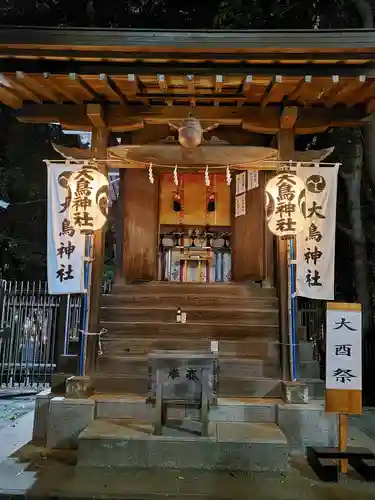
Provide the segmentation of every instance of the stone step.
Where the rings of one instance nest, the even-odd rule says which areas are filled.
[[[172,291],[171,293],[146,294],[114,293],[103,295],[101,301],[101,306],[125,306],[170,307],[174,309],[180,308],[193,307],[197,309],[202,308],[223,307],[245,309],[278,309],[278,301],[277,297],[241,297],[229,295],[222,297],[208,296],[203,296],[200,294],[177,294]]]
[[[285,471],[288,465],[288,444],[287,439],[276,424],[266,423],[239,423],[223,422],[210,425],[210,436],[205,438],[174,429],[165,428],[163,436],[153,436],[150,424],[132,420],[94,420],[79,436],[77,465],[83,467],[125,467],[188,469],[211,469],[251,471]]]
[[[279,378],[256,378],[244,380],[233,378],[220,377],[218,391],[219,397],[241,397],[282,398],[282,393],[281,382]],[[96,373],[93,378],[93,384],[95,393],[100,394],[129,394],[147,397],[148,393],[148,382],[147,377],[141,376],[131,376],[131,377],[116,375],[100,374]]]
[[[185,307],[184,311],[187,315],[187,322],[222,323],[233,323],[233,319],[240,323],[245,325],[262,324],[277,326],[279,321],[278,311],[275,309],[262,310],[252,309],[222,308],[222,307],[198,309],[190,307]],[[109,321],[114,320],[128,322],[135,322],[145,320],[158,322],[163,321],[176,323],[176,308],[172,307],[167,307],[161,308],[157,307],[119,306],[103,306],[100,313],[102,321]]]
[[[225,358],[220,360],[220,377],[225,378],[247,380],[256,377],[277,377],[280,371],[279,364],[277,360],[273,362],[260,360],[237,358]],[[122,356],[107,356],[103,355],[98,358],[96,372],[104,374],[115,374],[127,376],[143,376],[147,379],[148,373],[148,358],[143,356]]]
[[[192,294],[196,295],[216,297],[226,297],[230,296],[245,297],[276,297],[276,290],[272,288],[267,288],[253,287],[241,284],[227,283],[190,283],[156,282],[133,284],[127,284],[124,282],[118,282],[113,285],[112,290],[113,294],[139,295],[143,296],[148,295],[156,295],[170,293],[180,295]]]
[[[101,321],[101,327],[107,330],[107,336],[113,338],[117,336],[122,337],[128,336],[132,337],[137,336],[144,338],[165,338],[170,336],[178,338],[181,337],[218,340],[223,339],[231,340],[252,338],[256,337],[263,338],[268,338],[276,340],[279,338],[279,327],[271,322],[268,324],[247,324],[235,323],[219,324],[204,322],[189,322],[185,324],[178,324],[175,322],[166,322],[146,321],[130,322],[118,321],[112,319],[109,321]]]
[[[145,355],[156,350],[189,350],[203,352],[209,352],[211,344],[209,340],[186,337],[168,338],[148,338],[111,336],[110,334],[102,335],[102,348],[105,355]],[[233,357],[239,356],[257,359],[279,359],[280,351],[279,342],[260,338],[256,339],[226,340],[219,341],[219,349],[220,357],[226,356]]]
[[[249,399],[245,402],[240,400],[219,398],[216,406],[209,409],[209,422],[242,422],[249,423],[258,422],[277,423],[277,406],[282,401],[275,399],[276,400],[256,399]],[[135,419],[152,423],[154,416],[154,409],[152,404],[147,403],[145,399],[133,396],[119,396],[103,395],[96,398],[96,419]],[[194,409],[176,408],[168,408],[168,417],[172,419],[182,419],[187,417],[195,419],[199,419],[198,410]]]

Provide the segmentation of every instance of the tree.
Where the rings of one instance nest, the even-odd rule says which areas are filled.
[[[1,108],[1,118],[7,121],[7,132],[0,147],[2,152],[0,170],[1,174],[1,186],[2,196],[10,202],[9,208],[0,215],[0,270],[4,278],[29,279],[45,279],[46,271],[46,166],[42,159],[57,157],[51,146],[51,142],[59,134],[59,130],[52,126],[44,125],[30,126],[21,123],[12,118],[7,108]]]

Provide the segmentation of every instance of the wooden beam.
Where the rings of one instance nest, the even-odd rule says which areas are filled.
[[[21,82],[17,79],[15,75],[1,75],[1,79],[5,87],[9,88],[14,90],[16,95],[18,95],[21,99],[25,97],[36,103],[40,104],[42,103],[42,99],[29,89]]]
[[[334,93],[327,96],[328,97],[322,101],[328,107],[332,107],[340,102],[346,102],[346,97],[354,92],[358,92],[362,88],[366,81],[366,75],[361,75],[353,81],[347,82],[343,81],[334,89]]]
[[[127,75],[128,81],[132,88],[132,90],[129,94],[129,97],[136,97],[138,93],[139,94],[146,91],[145,87],[141,81],[140,80],[138,76],[133,73],[130,73]],[[146,106],[149,102],[149,100],[150,99],[146,98],[139,99],[144,102]]]
[[[23,86],[30,91],[35,95],[42,96],[44,100],[49,100],[57,104],[61,104],[62,100],[49,88],[41,84],[34,78],[21,71],[16,71],[16,78],[18,83]]]
[[[299,94],[300,94],[302,89],[305,85],[306,84],[308,84],[312,82],[312,76],[310,75],[305,75],[298,83],[294,89],[289,95],[287,99],[288,103],[289,102],[298,100]]]
[[[367,80],[362,87],[360,93],[354,93],[346,99],[346,106],[353,106],[360,102],[369,102],[375,98],[375,80]]]
[[[126,97],[117,85],[112,79],[112,78],[105,74],[99,74],[99,79],[107,84],[110,89],[116,94],[121,104],[126,105],[128,104],[128,101]]]
[[[82,104],[83,101],[75,97],[75,95],[69,91],[67,87],[61,84],[56,76],[46,72],[42,74],[47,85],[49,85],[52,91],[61,95],[63,98],[76,104]]]
[[[189,94],[193,95],[192,96],[190,99],[190,104],[193,108],[194,107],[196,106],[195,87],[194,75],[192,74],[188,74],[187,77],[187,86]]]
[[[278,88],[281,83],[282,85],[283,79],[284,78],[280,75],[276,75],[271,81],[268,86],[261,100],[260,105],[263,109],[267,106],[274,97],[275,93],[279,90]]]
[[[247,75],[244,79],[242,83],[241,92],[245,99],[245,100],[240,99],[236,102],[238,107],[242,107],[244,103],[248,100],[250,96],[249,95],[253,80],[253,79],[252,75]]]
[[[217,94],[222,92],[222,88],[224,79],[223,75],[216,75],[215,78],[214,89],[214,93]],[[220,99],[216,98],[214,100],[214,106],[219,106],[220,101],[218,100]]]
[[[107,125],[105,118],[105,115],[103,107],[99,104],[88,104],[86,110],[87,108],[87,115],[93,127],[100,128],[105,128]]]
[[[158,84],[161,91],[164,92],[168,92],[168,82],[167,84],[166,78],[164,74],[158,74],[157,77]]]
[[[185,118],[190,112],[199,120],[216,122],[225,125],[242,126],[246,130],[263,133],[274,134],[280,129],[280,106],[268,106],[263,110],[258,106],[229,107],[199,106],[193,109],[189,106],[157,106],[151,107],[140,105],[132,105],[124,106],[116,104],[106,106],[106,118],[109,129],[117,132],[126,131],[142,128],[144,123],[152,125],[157,124],[165,124],[171,121],[179,121]],[[296,106],[299,113],[295,123],[295,133],[314,133],[325,129],[329,127],[358,125],[369,113],[365,106],[360,105],[349,108],[339,108],[328,109],[324,107],[315,107],[308,109]],[[91,130],[92,124],[87,115],[86,105],[26,105],[16,113],[20,121],[30,123],[48,123],[55,122],[60,123],[66,128],[80,130]]]
[[[98,95],[77,73],[69,73],[69,75],[70,85],[75,87],[76,89],[80,91],[80,93],[86,96],[87,100],[96,100],[101,101],[103,100],[102,96]]]
[[[129,60],[120,63],[109,61],[60,60],[28,59],[0,59],[0,72],[8,72],[13,73],[20,71],[31,74],[40,74],[47,72],[54,74],[78,74],[82,77],[86,75],[98,75],[102,73],[113,75],[135,74],[139,76],[160,74],[169,75],[183,74],[208,75],[218,74],[227,75],[238,75],[249,74],[256,76],[268,77],[273,78],[281,72],[283,76],[300,77],[304,74],[326,77],[332,73],[332,66],[325,63],[312,63],[305,61],[299,63],[272,64],[266,63],[228,62],[228,56],[224,61],[216,60],[199,60],[199,62],[190,62],[170,61],[160,62],[160,56],[158,62],[141,61],[135,60],[129,62]],[[373,66],[335,63],[334,67],[336,75],[350,77],[364,75],[371,77],[375,77],[375,70]]]
[[[293,130],[295,124],[298,117],[298,108],[294,106],[292,107],[285,107],[283,111],[281,112],[280,117],[280,129],[286,129]]]
[[[22,108],[23,104],[23,101],[21,97],[12,89],[2,84],[0,84],[0,101],[12,108],[17,109]]]

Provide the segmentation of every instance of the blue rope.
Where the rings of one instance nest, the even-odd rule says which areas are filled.
[[[85,341],[86,322],[87,316],[87,303],[88,297],[89,275],[89,266],[90,264],[88,260],[85,262],[84,273],[84,285],[86,292],[84,296],[83,303],[82,328],[81,340],[80,347],[80,376],[83,376],[84,369]],[[85,255],[88,259],[90,257],[91,249],[91,238],[86,236],[86,246]]]

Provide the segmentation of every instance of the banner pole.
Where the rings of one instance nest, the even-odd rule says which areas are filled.
[[[292,264],[291,260],[292,250],[291,244],[292,245],[291,239],[289,237],[288,242],[288,321],[288,332],[289,354],[289,368],[290,380],[295,381],[294,375],[293,346],[293,335],[292,322],[293,324],[292,315]]]
[[[84,284],[85,292],[83,306],[82,329],[81,343],[80,356],[80,376],[84,376],[86,373],[87,340],[88,325],[89,319],[90,298],[91,278],[91,235],[87,234],[85,237],[85,254],[84,261],[85,259],[84,272]]]
[[[296,299],[295,295],[296,291],[296,268],[295,261],[296,257],[295,252],[295,237],[290,239],[289,247],[290,251],[289,255],[290,269],[290,290],[291,312],[291,320],[290,324],[291,334],[291,348],[292,370],[291,372],[292,376],[292,381],[296,381],[297,377],[297,351],[296,318]]]

